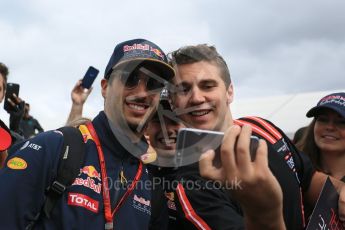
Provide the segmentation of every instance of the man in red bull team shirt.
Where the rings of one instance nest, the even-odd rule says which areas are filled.
[[[147,229],[149,224],[151,212],[151,190],[143,186],[150,178],[146,166],[137,158],[147,151],[147,144],[143,137],[143,131],[147,120],[155,109],[159,98],[159,93],[165,82],[174,76],[174,71],[168,63],[163,51],[155,43],[142,39],[135,39],[120,43],[115,48],[108,63],[101,84],[104,101],[104,110],[97,115],[92,122],[79,127],[83,135],[85,143],[85,154],[84,161],[79,174],[72,185],[65,190],[48,217],[41,212],[45,199],[45,191],[52,183],[56,177],[60,154],[63,143],[62,133],[58,131],[51,131],[42,133],[24,143],[12,154],[8,158],[6,166],[0,170],[0,197],[1,201],[0,208],[0,229],[114,229]],[[157,50],[164,55],[159,55],[151,50]]]

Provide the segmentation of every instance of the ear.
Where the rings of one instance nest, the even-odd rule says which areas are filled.
[[[103,98],[106,98],[106,91],[109,84],[108,80],[103,78],[101,81],[101,90]]]
[[[226,101],[228,105],[232,103],[233,102],[234,94],[233,84],[231,82],[227,90],[226,95]]]

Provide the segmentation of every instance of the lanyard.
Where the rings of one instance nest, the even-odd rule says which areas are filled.
[[[105,217],[106,222],[105,225],[105,229],[110,230],[114,229],[113,228],[113,217],[123,204],[128,197],[133,191],[142,174],[142,170],[143,166],[141,161],[140,161],[137,172],[132,183],[130,185],[124,195],[123,195],[113,211],[112,213],[111,211],[111,207],[109,191],[109,187],[108,185],[106,168],[104,156],[98,136],[91,122],[90,122],[86,124],[86,125],[96,145],[101,169],[102,189]]]

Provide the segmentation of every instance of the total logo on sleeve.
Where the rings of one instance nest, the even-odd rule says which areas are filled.
[[[68,193],[68,205],[77,206],[85,208],[95,213],[97,213],[99,208],[99,202],[93,199],[86,195],[77,193]]]

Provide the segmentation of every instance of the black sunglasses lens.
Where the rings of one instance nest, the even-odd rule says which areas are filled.
[[[147,89],[149,90],[153,90],[162,89],[164,86],[164,84],[160,82],[155,79],[151,78],[149,78],[147,84]]]
[[[129,88],[133,88],[137,86],[140,79],[137,73],[135,72],[131,73],[127,78],[128,79],[125,79],[126,83],[125,81],[125,87]]]

